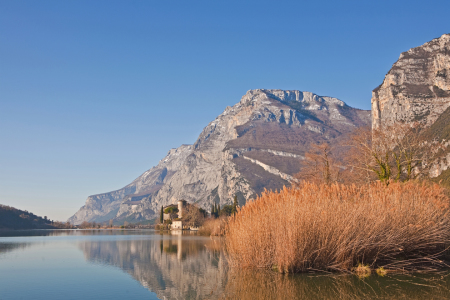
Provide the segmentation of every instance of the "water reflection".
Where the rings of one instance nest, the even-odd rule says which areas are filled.
[[[2,254],[13,251],[18,249],[22,249],[26,248],[29,244],[23,243],[0,243],[0,258]]]
[[[116,267],[129,274],[141,285],[153,292],[161,299],[343,299],[450,299],[450,282],[448,272],[440,274],[407,276],[401,275],[382,277],[375,275],[362,279],[352,275],[282,275],[274,272],[242,270],[228,267],[220,239],[212,239],[181,232],[168,232],[162,233],[146,230],[135,231],[131,230],[89,230],[61,231],[32,231],[28,237],[22,232],[20,237],[12,238],[10,234],[3,234],[9,237],[0,238],[0,260],[9,253],[25,247],[29,249],[38,249],[37,245],[45,243],[45,252],[54,249],[68,249],[60,255],[73,256],[73,246],[82,251],[85,260],[90,263]],[[70,244],[70,248],[60,248]],[[65,270],[63,264],[60,269]],[[109,272],[105,267],[105,272]]]
[[[197,299],[218,298],[225,293],[223,289],[226,279],[226,264],[224,255],[220,248],[220,240],[183,234],[179,232],[173,232],[146,239],[141,239],[106,241],[84,241],[78,243],[79,248],[83,251],[86,259],[92,262],[112,265],[120,268],[127,272],[144,286],[158,295],[162,299]]]
[[[88,260],[117,266],[130,274],[144,286],[153,291],[162,299],[212,299],[394,299],[450,299],[448,275],[417,275],[413,276],[399,275],[382,277],[375,275],[362,279],[352,275],[294,275],[288,276],[268,271],[253,271],[228,268],[220,241],[182,234],[178,232],[172,232],[155,239],[81,243],[80,247]]]
[[[359,278],[353,275],[294,275],[288,276],[266,271],[235,271],[231,270],[228,274],[228,282],[225,288],[227,295],[223,295],[222,299],[337,299],[450,299],[449,281],[446,275],[417,275],[411,276],[401,275],[381,277],[374,275],[367,278]]]
[[[25,237],[40,236],[44,237],[49,236],[58,236],[62,237],[69,236],[122,236],[143,235],[147,235],[152,234],[156,231],[149,229],[145,230],[141,229],[140,230],[128,229],[122,229],[118,230],[114,229],[105,230],[85,229],[40,229],[34,230],[0,230],[0,237]]]

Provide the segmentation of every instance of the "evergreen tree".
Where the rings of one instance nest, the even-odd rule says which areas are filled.
[[[237,201],[237,195],[235,195],[234,198],[233,209],[232,213],[234,214],[232,215],[235,215],[237,211],[238,202]]]
[[[215,205],[211,204],[211,217],[215,216],[214,215],[214,206]]]
[[[164,214],[163,210],[163,206],[161,206],[160,219],[160,221],[161,225],[164,221],[164,219],[163,214]]]

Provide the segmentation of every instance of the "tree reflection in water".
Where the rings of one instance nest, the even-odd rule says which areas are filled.
[[[141,236],[129,239],[98,241],[82,241],[78,245],[83,251],[87,260],[94,262],[116,266],[127,272],[144,286],[157,294],[159,298],[174,299],[217,299],[224,294],[223,285],[226,275],[226,261],[221,248],[221,243],[219,239],[212,239],[183,233],[179,231],[155,235]]]
[[[176,232],[162,234],[133,236],[133,238],[99,241],[84,240],[78,244],[87,259],[93,262],[116,266],[127,272],[145,287],[154,292],[162,299],[213,299],[355,299],[450,299],[448,273],[430,275],[399,275],[382,277],[375,275],[365,278],[359,278],[353,275],[313,275],[309,274],[291,275],[284,275],[269,271],[229,269],[220,239],[213,239]]]

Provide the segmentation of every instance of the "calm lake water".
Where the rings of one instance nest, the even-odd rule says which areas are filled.
[[[450,281],[448,272],[431,275],[417,275],[411,276],[401,275],[380,277],[375,275],[363,279],[352,275],[295,275],[287,276],[265,271],[245,271],[228,267],[221,245],[221,240],[197,236],[195,234],[165,233],[149,230],[65,230],[41,231],[28,231],[0,232],[0,300],[19,299],[179,299],[450,299]]]

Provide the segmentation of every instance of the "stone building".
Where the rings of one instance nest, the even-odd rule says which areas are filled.
[[[171,230],[181,230],[183,229],[183,225],[181,220],[175,220],[177,221],[172,221],[171,228]]]
[[[171,230],[172,229],[177,229],[181,230],[183,227],[182,220],[178,220],[183,218],[183,212],[188,204],[187,201],[183,200],[178,200],[177,204],[173,204],[163,207],[164,214],[163,215],[163,219],[166,220],[172,220]],[[177,210],[177,212],[170,214],[172,213],[165,213],[166,209],[169,209],[167,208],[172,208]]]

